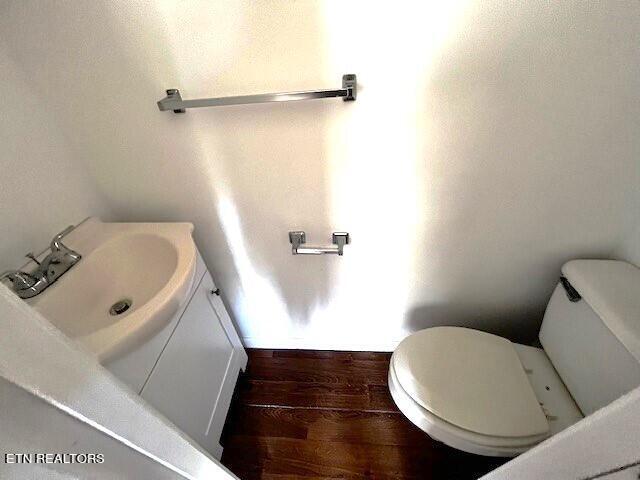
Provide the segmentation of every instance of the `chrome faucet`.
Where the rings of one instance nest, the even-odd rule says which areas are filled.
[[[51,252],[39,263],[32,255],[28,256],[38,265],[33,272],[27,272],[16,270],[11,270],[0,274],[0,281],[5,280],[11,281],[13,290],[19,297],[24,299],[33,297],[45,290],[81,259],[81,255],[73,250],[65,246],[62,242],[62,238],[72,231],[76,227],[70,226],[53,238],[50,245]]]
[[[68,268],[63,271],[65,271],[76,263],[81,259],[81,255],[65,246],[61,240],[76,227],[70,226],[52,238],[50,245],[50,249],[51,253],[43,260],[41,266],[59,264],[68,265]],[[61,272],[56,278],[60,276],[63,272]]]

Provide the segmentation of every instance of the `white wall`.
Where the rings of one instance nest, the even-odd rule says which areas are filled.
[[[524,338],[534,335],[562,263],[569,258],[610,256],[628,233],[638,211],[640,124],[639,4],[635,1],[605,2],[416,2],[397,8],[382,2],[182,2],[151,0],[140,2],[14,2],[5,4],[0,21],[3,42],[31,88],[50,105],[67,137],[121,220],[193,220],[197,240],[246,340],[251,346],[389,349],[409,331],[436,324],[464,324]],[[338,85],[343,72],[359,75],[359,100],[348,105],[338,100],[193,110],[182,116],[159,112],[155,104],[168,88],[180,88],[184,98],[304,89]],[[342,258],[291,257],[286,232],[305,228],[310,243],[328,242],[332,230],[348,230],[354,239]]]
[[[578,479],[589,480],[597,478],[609,480],[637,480],[640,474],[640,458],[637,451],[640,440],[640,387],[636,389],[537,446],[529,451],[483,477],[482,480],[536,480],[540,479],[571,480]]]
[[[616,251],[616,256],[621,259],[631,262],[640,267],[640,215],[639,213],[637,221],[638,226],[627,235]],[[640,205],[635,205],[636,212],[640,212]]]
[[[71,224],[75,224],[92,214],[110,217],[106,200],[98,194],[83,162],[74,161],[74,153],[68,139],[58,125],[55,114],[48,109],[47,102],[35,95],[25,74],[16,66],[0,42],[0,64],[2,71],[2,85],[5,93],[0,118],[0,141],[2,147],[0,153],[0,223],[2,231],[0,238],[0,271],[17,268],[26,263],[25,254],[29,252],[38,253],[45,249],[54,235]]]

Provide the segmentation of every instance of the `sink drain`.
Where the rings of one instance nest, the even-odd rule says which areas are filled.
[[[119,315],[125,312],[131,307],[132,301],[128,299],[123,299],[113,304],[109,310],[110,315],[114,316]]]

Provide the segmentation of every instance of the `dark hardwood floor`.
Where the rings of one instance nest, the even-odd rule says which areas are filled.
[[[432,439],[404,418],[391,399],[387,386],[387,376],[390,353],[271,350],[248,350],[249,360],[247,372],[241,376],[223,434],[224,453],[221,462],[242,479],[304,480],[339,479],[475,479],[502,464],[506,460],[470,455],[450,448]]]

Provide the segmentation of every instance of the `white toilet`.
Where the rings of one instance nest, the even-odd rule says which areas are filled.
[[[563,275],[549,302],[539,335],[543,349],[513,343],[502,337],[462,327],[435,327],[416,332],[403,340],[392,355],[389,374],[389,388],[394,401],[407,418],[435,439],[460,450],[488,456],[515,456],[612,401],[640,384],[640,269],[626,262],[607,260],[573,260],[562,267]]]

